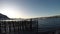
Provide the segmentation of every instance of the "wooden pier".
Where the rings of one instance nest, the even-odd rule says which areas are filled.
[[[0,34],[30,34],[28,33],[33,34],[34,32],[37,33],[37,25],[36,25],[33,27],[32,28],[33,24],[31,24],[35,22],[31,20],[29,21],[10,21],[12,20],[8,21],[10,20],[6,21],[7,20],[3,21],[0,21]],[[36,27],[35,28],[35,26],[36,26]]]

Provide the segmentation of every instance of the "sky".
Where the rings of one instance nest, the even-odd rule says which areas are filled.
[[[13,18],[31,18],[40,17],[44,17],[51,16],[60,15],[60,0],[0,0],[0,13],[1,13],[8,16],[8,17]]]

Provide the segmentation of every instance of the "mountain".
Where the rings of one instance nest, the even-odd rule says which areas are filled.
[[[4,20],[9,19],[7,16],[0,13],[0,20]]]
[[[0,20],[10,20],[21,21],[26,19],[20,18],[10,18],[7,16],[0,13]]]

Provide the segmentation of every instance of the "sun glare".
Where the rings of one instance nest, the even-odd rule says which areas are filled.
[[[20,9],[17,5],[13,4],[3,3],[0,8],[0,13],[1,13],[9,17],[10,18],[31,18],[27,16],[26,15],[23,10],[22,11],[20,6]]]
[[[0,13],[1,13],[8,16],[8,17],[13,18],[20,18],[21,14],[20,16],[21,12],[20,14],[17,9],[12,6],[3,6],[0,11],[2,11]]]

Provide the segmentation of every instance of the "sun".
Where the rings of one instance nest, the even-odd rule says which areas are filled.
[[[15,7],[11,6],[4,6],[0,9],[0,13],[1,13],[8,16],[8,17],[13,18],[20,18],[22,16],[20,14],[22,13],[19,13],[17,9]]]
[[[0,8],[0,13],[1,13],[9,17],[10,18],[28,18],[30,17],[26,16],[26,14],[22,9],[22,7],[19,8],[18,6],[13,4],[3,3]]]

